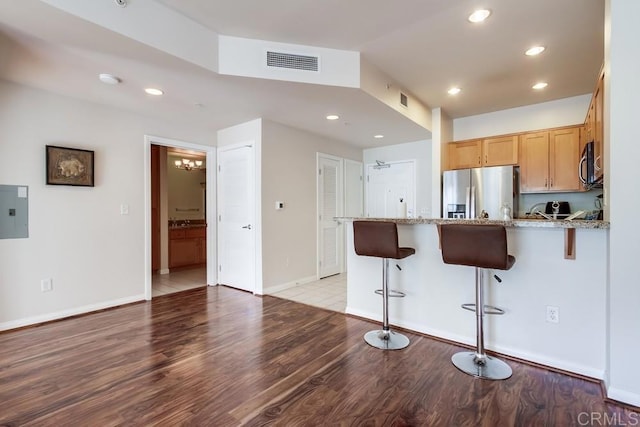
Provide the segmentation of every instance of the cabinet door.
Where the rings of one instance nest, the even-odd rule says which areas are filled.
[[[197,264],[200,257],[198,239],[192,238],[188,239],[184,239],[170,240],[170,255],[169,257],[170,263],[169,267],[172,268],[182,266]]]
[[[593,122],[594,130],[593,134],[594,146],[595,170],[596,179],[602,177],[604,173],[603,150],[603,100],[604,102],[603,93],[603,80],[604,76],[601,77],[593,97],[594,117]]]
[[[457,142],[448,144],[449,160],[449,169],[460,169],[480,167],[481,165],[481,160],[482,140],[468,140],[470,141]]]
[[[550,156],[549,191],[580,191],[581,188],[578,177],[578,167],[580,152],[580,127],[569,128],[556,130],[550,132],[549,140]]]
[[[538,132],[525,134],[520,136],[520,156],[519,160],[520,170],[520,193],[527,193],[544,192],[548,190],[549,165],[549,132]]]
[[[518,135],[510,136],[494,138],[488,138],[483,140],[483,166],[493,166],[514,165],[518,165]]]

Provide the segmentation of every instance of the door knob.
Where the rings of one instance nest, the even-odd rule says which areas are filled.
[[[247,225],[242,227],[243,229],[247,229],[251,230],[252,226],[251,228],[251,224],[249,224]]]

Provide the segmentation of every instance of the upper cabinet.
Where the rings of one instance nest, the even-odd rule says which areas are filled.
[[[493,166],[514,165],[518,165],[518,138],[517,134],[512,136],[496,137],[483,139],[483,166]]]
[[[462,169],[489,166],[516,165],[518,162],[518,135],[506,136],[455,142],[449,143],[448,147],[449,169]]]
[[[482,166],[481,162],[482,154],[482,140],[478,139],[479,140],[472,140],[450,143],[448,145],[449,169],[462,169],[480,167]]]
[[[580,153],[580,126],[570,127],[537,132],[527,133],[520,136],[520,155],[519,159],[520,171],[520,193],[528,193],[576,191],[582,191],[579,181],[577,171]]]
[[[595,171],[596,179],[601,179],[604,173],[603,152],[603,105],[604,99],[603,95],[604,77],[604,73],[601,73],[592,97],[585,122],[585,142],[594,141]]]

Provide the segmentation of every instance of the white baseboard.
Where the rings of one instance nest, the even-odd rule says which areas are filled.
[[[158,270],[158,272],[160,275],[165,275],[170,273],[170,269],[162,269]]]
[[[567,360],[552,358],[539,354],[504,346],[497,346],[487,342],[486,349],[527,361],[570,372],[601,380],[604,378],[604,369],[598,369],[593,367],[577,364]],[[409,330],[454,342],[466,345],[475,345],[475,337],[470,337],[454,334],[440,330],[429,328],[425,328],[417,324],[408,322],[397,322],[391,317],[390,324]],[[382,321],[381,313],[375,313],[353,309],[348,306],[345,313],[379,322]]]
[[[133,296],[116,300],[109,301],[93,304],[75,308],[47,314],[24,318],[2,323],[0,323],[0,331],[8,330],[28,326],[81,314],[84,314],[96,311],[145,300],[144,294],[143,294]]]
[[[276,285],[273,285],[263,289],[264,294],[269,294],[279,292],[296,286],[301,285],[312,282],[317,280],[315,275],[288,282]]]
[[[617,401],[635,406],[640,407],[640,394],[635,393],[626,391],[615,387],[607,387],[607,397]]]

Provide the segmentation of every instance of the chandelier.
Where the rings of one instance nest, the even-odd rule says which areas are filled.
[[[185,170],[189,171],[202,169],[203,164],[203,160],[196,160],[184,159],[184,158],[180,160],[175,160],[174,164],[176,168]]]

